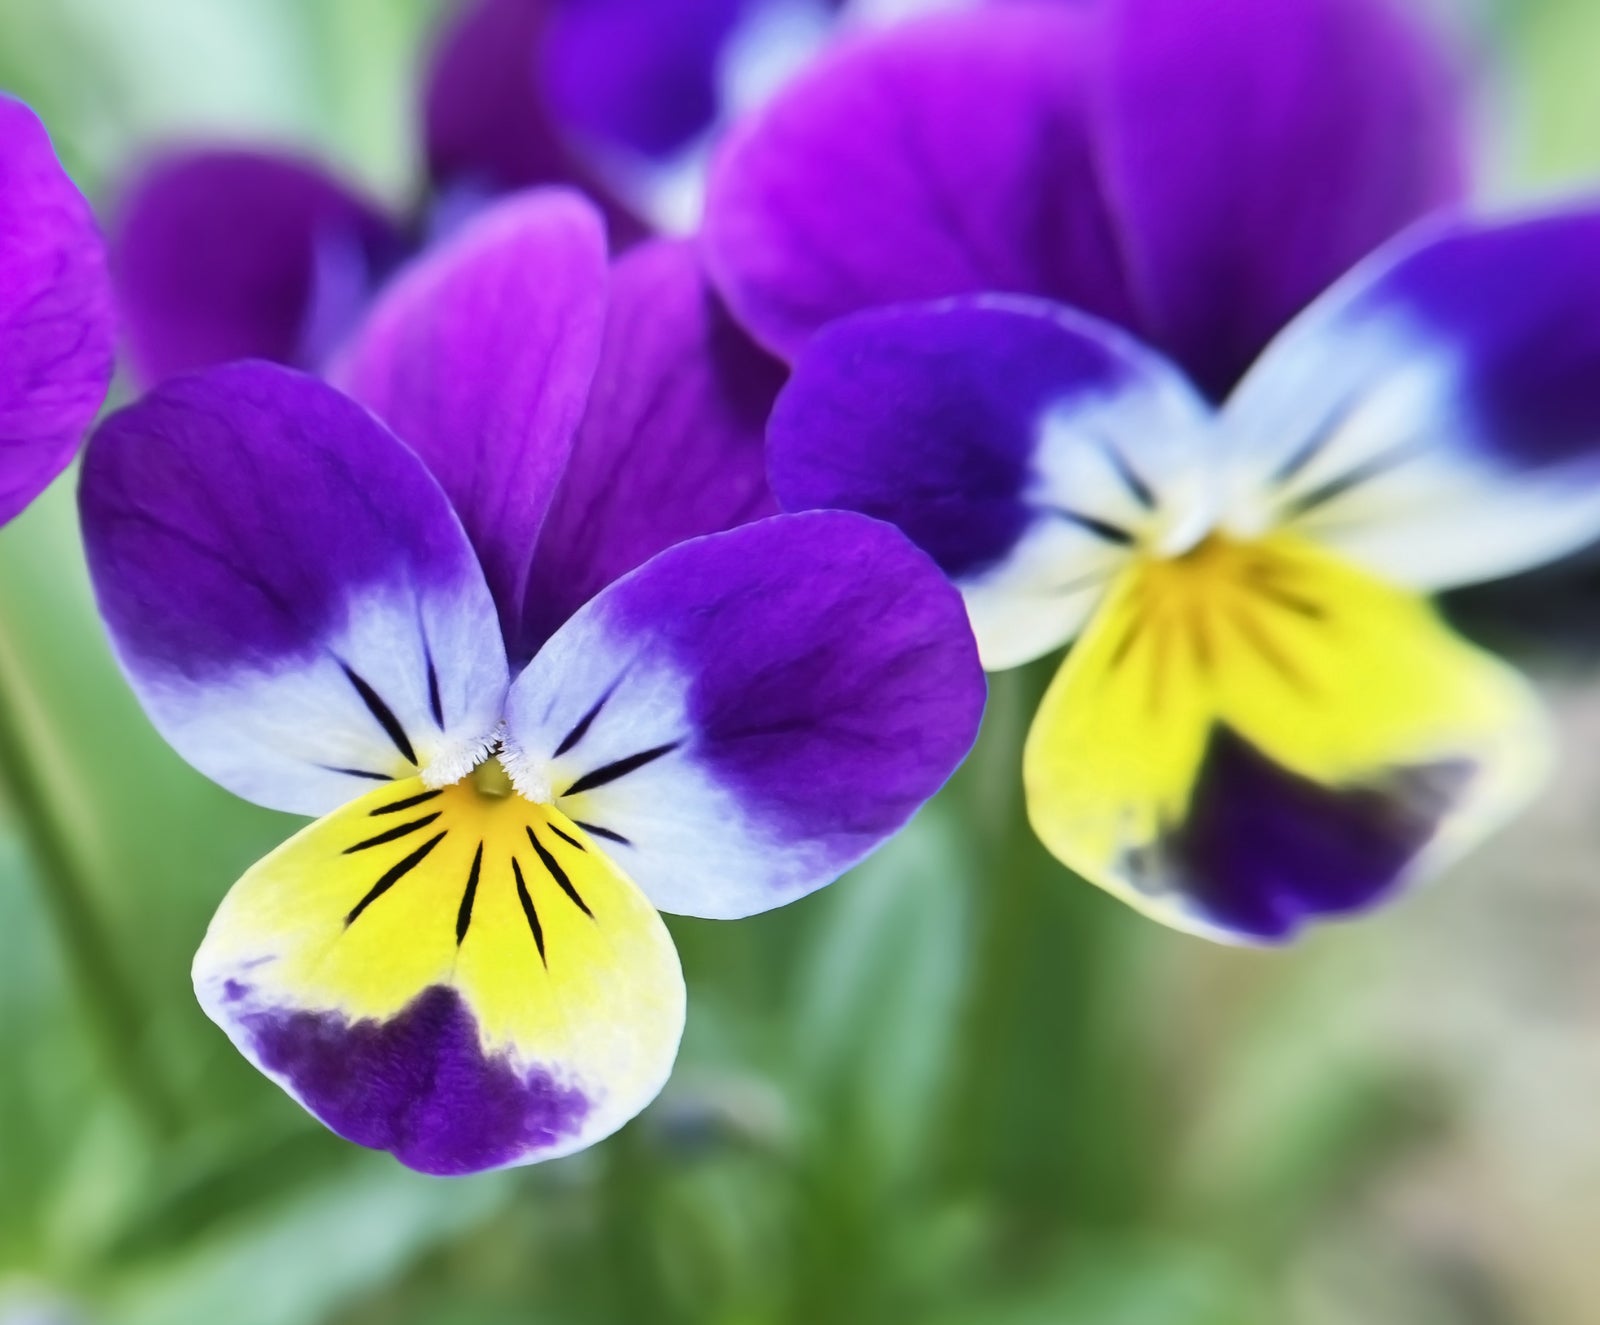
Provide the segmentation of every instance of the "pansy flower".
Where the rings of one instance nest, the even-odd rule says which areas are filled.
[[[708,139],[732,106],[750,101],[821,42],[836,5],[828,0],[467,0],[441,32],[428,55],[418,99],[424,178],[414,207],[393,212],[301,156],[251,148],[202,146],[163,151],[129,182],[114,225],[114,265],[134,369],[145,382],[246,355],[320,370],[385,279],[410,255],[496,196],[533,185],[567,182],[600,199],[618,243],[634,242],[653,227],[677,219],[679,229],[695,220]]]
[[[0,94],[0,524],[15,518],[68,465],[104,397],[112,374],[113,313],[103,243],[88,204],[64,172],[39,119],[22,103]]]
[[[929,551],[964,592],[987,667],[1011,668],[1073,643],[1037,714],[1023,755],[1028,812],[1038,835],[1063,862],[1147,913],[1182,929],[1241,942],[1285,940],[1310,921],[1364,911],[1488,833],[1531,791],[1545,763],[1544,731],[1528,687],[1509,669],[1454,634],[1419,595],[1534,567],[1600,536],[1600,212],[1576,210],[1496,225],[1456,219],[1422,226],[1362,264],[1273,340],[1228,398],[1215,407],[1173,362],[1105,322],[1044,301],[984,295],[857,314],[823,329],[804,350],[771,423],[771,477],[782,504],[856,509],[895,521]]]
[[[260,805],[320,817],[248,872],[223,902],[194,963],[199,1000],[248,1058],[336,1132],[430,1173],[462,1173],[567,1154],[608,1134],[654,1097],[674,1060],[685,1009],[679,962],[658,911],[731,918],[781,905],[826,884],[899,828],[966,754],[983,704],[983,679],[959,597],[926,556],[891,526],[846,512],[767,516],[758,433],[715,384],[730,344],[687,245],[662,242],[633,251],[607,274],[601,217],[573,194],[535,193],[493,207],[399,278],[354,340],[336,375],[370,410],[332,385],[279,365],[243,362],[172,379],[100,426],[87,451],[80,500],[94,587],[118,657],[156,727],[202,772]]]
[[[963,588],[987,666],[1006,669],[1073,645],[1034,723],[1023,763],[1030,817],[1042,840],[1067,864],[1154,917],[1218,939],[1282,941],[1315,919],[1362,912],[1482,836],[1526,796],[1545,758],[1538,712],[1517,677],[1449,632],[1419,594],[1515,572],[1580,546],[1600,531],[1599,227],[1582,212],[1494,228],[1458,222],[1379,245],[1463,189],[1459,86],[1435,43],[1382,0],[1112,0],[1104,6],[1029,6],[943,17],[863,40],[821,62],[733,136],[715,173],[704,244],[735,313],[797,367],[771,425],[771,478],[783,506],[855,508],[899,523]]]

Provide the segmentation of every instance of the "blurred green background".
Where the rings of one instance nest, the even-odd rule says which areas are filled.
[[[1016,802],[1017,744],[1041,677],[1000,677],[979,753],[908,834],[850,879],[788,910],[737,924],[673,921],[690,985],[691,1025],[674,1082],[642,1119],[594,1152],[529,1170],[462,1181],[429,1180],[330,1137],[243,1062],[193,1003],[187,965],[213,908],[234,877],[296,825],[233,800],[184,766],[150,730],[114,671],[93,613],[66,479],[0,536],[0,676],[45,779],[48,806],[12,805],[0,830],[0,1325],[509,1325],[513,1322],[924,1322],[940,1325],[1578,1325],[1600,1321],[1600,964],[1599,685],[1576,664],[1540,668],[1566,748],[1562,780],[1523,822],[1441,883],[1359,926],[1332,929],[1287,954],[1228,951],[1161,931],[1050,865],[1022,826]],[[397,201],[413,187],[412,83],[435,0],[6,0],[0,7],[0,84],[35,104],[84,187],[103,199],[141,146],[167,138],[233,136],[302,144]],[[1600,158],[1600,5],[1591,0],[1443,1],[1447,16],[1475,34],[1493,90],[1484,119],[1495,196],[1507,200],[1581,185]],[[59,821],[85,889],[76,899],[44,884],[28,864],[29,813]]]

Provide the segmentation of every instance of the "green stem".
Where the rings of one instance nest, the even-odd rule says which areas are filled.
[[[606,1215],[607,1260],[613,1295],[610,1305],[616,1320],[652,1321],[667,1325],[679,1318],[671,1295],[662,1279],[653,1232],[659,1209],[658,1164],[644,1127],[636,1120],[608,1139],[604,1149],[605,1169],[601,1187]]]
[[[133,989],[120,970],[110,942],[100,922],[81,860],[64,830],[46,778],[29,739],[24,697],[13,660],[0,652],[0,793],[13,809],[16,826],[25,843],[42,896],[81,1003],[104,1058],[105,1066],[145,1124],[157,1135],[169,1135],[177,1118],[173,1102],[138,1048],[146,1021]]]
[[[1046,665],[992,678],[993,690],[982,739],[957,792],[970,819],[970,835],[981,851],[974,887],[976,922],[972,984],[947,1158],[958,1178],[998,1198],[1022,1226],[1043,1236],[1063,1226],[1114,1222],[1141,1191],[1137,1155],[1140,1099],[1130,1093],[1142,1068],[1126,1059],[1136,1050],[1115,1038],[1131,975],[1120,959],[1130,927],[1116,906],[1050,856],[1028,824],[1022,789],[1022,746],[1050,674]]]

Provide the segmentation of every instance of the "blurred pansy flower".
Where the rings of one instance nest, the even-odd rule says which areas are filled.
[[[641,222],[606,192],[561,138],[534,77],[549,0],[467,0],[441,32],[425,62],[418,112],[425,177],[410,213],[393,212],[309,159],[288,152],[232,146],[173,147],[155,156],[127,182],[111,226],[112,266],[132,370],[145,383],[213,364],[251,356],[320,371],[384,281],[428,240],[500,194],[539,184],[574,183],[600,198],[618,239],[642,234]]]
[[[1018,2],[867,35],[822,58],[730,137],[714,169],[702,245],[734,314],[799,369],[773,420],[771,471],[781,505],[857,508],[899,522],[962,585],[988,666],[1010,668],[1078,639],[1037,720],[1024,761],[1032,821],[1054,853],[1093,880],[1179,928],[1252,942],[1287,938],[1312,918],[1357,912],[1490,827],[1525,791],[1542,759],[1535,712],[1516,679],[1454,638],[1407,592],[1504,573],[1575,545],[1591,533],[1580,428],[1498,404],[1581,364],[1588,322],[1560,286],[1585,274],[1569,248],[1529,266],[1536,245],[1581,231],[1582,220],[1450,238],[1390,255],[1326,295],[1355,263],[1465,192],[1463,87],[1440,44],[1389,0],[1116,0],[1079,6]],[[1443,287],[1452,277],[1491,283],[1459,303]]]
[[[394,214],[321,167],[298,156],[246,148],[200,147],[164,151],[128,182],[114,225],[113,263],[135,372],[147,383],[194,368],[249,355],[320,371],[376,290],[407,257],[498,195],[533,185],[563,183],[582,187],[606,209],[615,241],[629,244],[660,225],[684,229],[697,215],[707,142],[728,112],[759,97],[822,42],[837,6],[829,0],[468,0],[440,34],[426,62],[419,107],[425,179],[411,214]]]
[[[120,661],[152,720],[186,759],[226,787],[265,806],[321,817],[248,872],[224,901],[194,962],[199,1000],[246,1056],[337,1133],[432,1173],[461,1173],[567,1154],[608,1134],[654,1097],[673,1063],[685,1009],[678,959],[658,911],[731,918],[782,905],[827,883],[898,829],[966,754],[983,704],[983,679],[958,593],[899,530],[851,513],[767,515],[759,426],[719,381],[730,343],[687,244],[647,243],[607,272],[601,216],[573,194],[540,191],[497,204],[398,278],[356,336],[335,375],[352,394],[283,366],[244,362],[173,379],[102,425],[87,448],[80,500],[94,587]]]
[[[16,517],[71,461],[108,388],[112,370],[113,313],[103,243],[88,204],[64,172],[39,119],[22,102],[0,95],[0,524]]]
[[[824,329],[803,352],[771,423],[771,481],[784,506],[852,508],[895,521],[929,551],[964,592],[988,668],[1011,668],[1076,641],[1038,710],[1023,759],[1033,827],[1059,859],[1143,911],[1179,928],[1231,941],[1281,941],[1312,920],[1362,912],[1488,833],[1530,793],[1546,762],[1543,726],[1529,690],[1513,672],[1451,632],[1419,594],[1522,571],[1600,536],[1600,212],[1577,210],[1495,225],[1462,220],[1428,222],[1359,266],[1275,338],[1221,406],[1213,406],[1173,362],[1103,321],[1043,301],[986,295],[856,314]]]

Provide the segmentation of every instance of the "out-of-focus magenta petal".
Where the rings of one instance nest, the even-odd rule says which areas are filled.
[[[1465,183],[1463,85],[1444,47],[1394,0],[1221,0],[1109,0],[1097,5],[1017,1],[911,20],[840,44],[733,131],[713,167],[704,232],[708,262],[735,312],[765,344],[789,358],[822,323],[867,307],[984,292],[1040,295],[1130,328],[1179,362],[1214,399],[1222,397],[1275,331],[1358,259],[1427,212],[1460,197]]]
[[[28,106],[0,95],[0,523],[11,519],[39,494],[69,461],[105,395],[112,371],[113,312],[103,244],[88,205],[61,168],[43,126]]]
[[[242,358],[258,358],[313,369],[354,324],[376,286],[404,252],[397,226],[376,208],[312,163],[252,150],[208,149],[173,153],[148,164],[125,191],[112,232],[112,266],[134,372],[148,384],[191,369]]]

